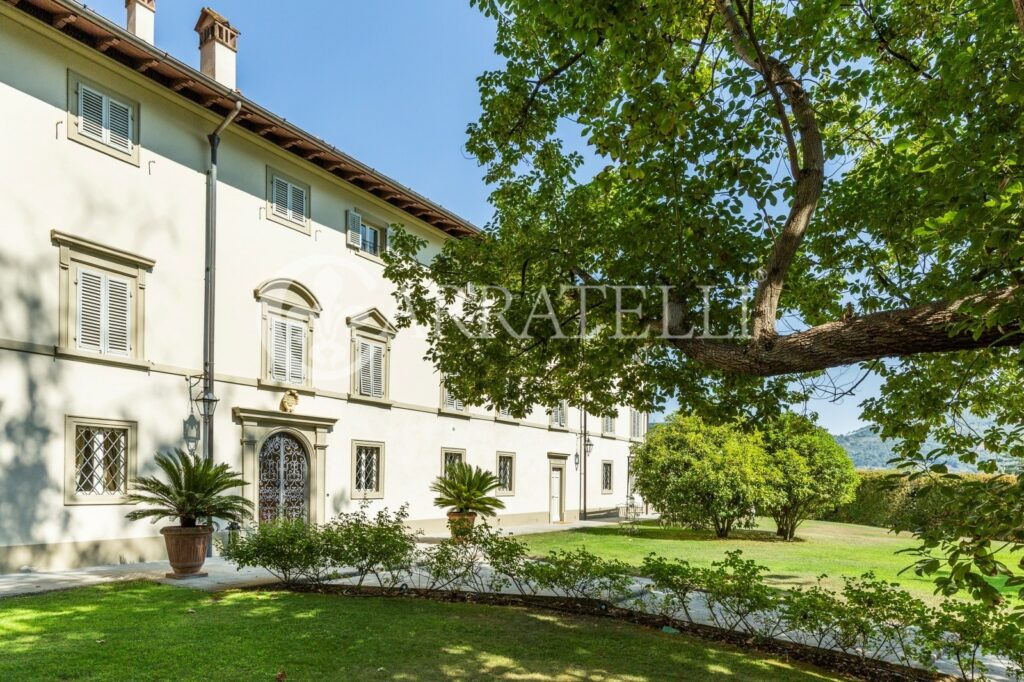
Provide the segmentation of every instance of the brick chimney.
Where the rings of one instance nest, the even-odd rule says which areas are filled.
[[[151,44],[154,44],[156,0],[126,0],[127,20],[127,30],[137,37]]]
[[[203,8],[195,28],[200,37],[200,66],[201,72],[233,90],[236,88],[236,60],[238,31],[222,16],[210,8]]]

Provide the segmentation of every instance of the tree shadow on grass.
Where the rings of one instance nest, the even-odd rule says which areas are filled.
[[[732,680],[805,680],[836,679],[822,673],[767,658],[764,654],[647,629],[625,622],[513,608],[399,598],[351,597],[305,593],[238,591],[212,596],[187,589],[142,583],[119,583],[66,592],[0,601],[0,679],[207,679],[230,680],[272,679],[283,671],[287,679],[434,680],[617,680],[637,682],[671,679]]]

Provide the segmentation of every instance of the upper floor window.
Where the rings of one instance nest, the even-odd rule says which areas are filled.
[[[144,315],[145,274],[154,266],[154,261],[122,250],[52,230],[51,241],[60,248],[60,310],[58,348],[60,352],[94,354],[124,360],[138,360],[144,356],[142,323]]]
[[[634,409],[631,412],[631,421],[630,438],[641,438],[645,435],[647,423],[646,414]]]
[[[614,436],[616,429],[616,418],[613,416],[604,416],[602,419],[602,434],[607,435]]]
[[[69,138],[115,157],[138,164],[137,143],[137,126],[138,104],[70,71],[68,81],[69,114],[71,118],[68,131]]]
[[[562,400],[556,406],[552,407],[549,412],[550,416],[550,427],[563,429],[568,428],[568,406],[567,401]]]
[[[135,476],[136,456],[136,435],[137,427],[135,422],[95,419],[67,416],[66,423],[65,502],[69,504],[113,504],[124,503],[128,490],[128,482]]]
[[[309,235],[310,197],[310,190],[309,185],[301,182],[294,178],[268,167],[267,172],[267,213],[269,218],[274,221],[298,230]]]
[[[311,356],[314,321],[321,311],[321,307],[314,295],[302,284],[290,279],[275,279],[264,283],[254,292],[261,305],[262,333],[260,381],[299,386],[310,386],[312,382],[312,367]]]
[[[442,409],[447,410],[461,412],[465,411],[465,405],[463,401],[455,397],[448,389],[446,385],[442,384]]]
[[[391,342],[397,330],[378,309],[372,308],[347,319],[352,332],[352,368],[351,395],[376,400],[389,400],[389,366]]]
[[[386,248],[387,236],[387,226],[385,221],[368,218],[355,209],[350,209],[347,213],[347,244],[362,253],[378,258]]]

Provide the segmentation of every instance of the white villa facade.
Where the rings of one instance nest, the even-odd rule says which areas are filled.
[[[285,513],[321,522],[368,499],[372,509],[408,504],[412,525],[436,533],[445,523],[427,487],[449,461],[459,458],[501,474],[504,524],[555,523],[579,518],[585,469],[588,511],[592,513],[626,503],[629,445],[645,436],[646,416],[623,407],[616,419],[588,418],[593,449],[581,464],[583,415],[574,406],[538,407],[523,420],[445,399],[441,378],[425,360],[425,332],[393,328],[395,305],[380,257],[390,224],[400,224],[428,241],[427,259],[448,239],[473,234],[474,226],[247,100],[234,88],[238,32],[222,17],[205,9],[198,22],[202,71],[190,68],[152,45],[156,0],[127,0],[127,30],[70,0],[3,0],[0,4],[0,107],[5,134],[0,139],[0,181],[5,209],[0,260],[0,571],[160,559],[165,556],[157,525],[125,521],[127,483],[134,475],[154,473],[153,454],[183,445],[181,424],[190,412],[190,380],[203,374],[204,262],[211,133],[233,115],[220,140],[215,191],[216,241],[215,458],[241,471],[261,519]]]

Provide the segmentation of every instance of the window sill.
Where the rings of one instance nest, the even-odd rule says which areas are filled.
[[[448,409],[444,408],[439,408],[437,412],[439,415],[444,416],[459,418],[468,420],[472,418],[470,414],[465,410],[461,411]]]
[[[64,505],[67,506],[125,506],[133,504],[124,497],[118,496],[100,496],[69,496],[65,498]]]
[[[300,223],[277,215],[273,212],[272,207],[269,202],[265,208],[265,213],[267,220],[292,229],[307,236],[311,234],[310,221],[308,217],[304,222]]]
[[[513,490],[511,491],[496,491],[495,494],[496,497],[512,497],[515,495],[515,491]]]
[[[569,427],[565,426],[549,425],[548,428],[550,431],[569,432]]]
[[[387,398],[375,398],[373,397],[360,395],[356,393],[350,393],[348,396],[348,401],[389,408],[392,407],[392,401]]]
[[[257,379],[257,388],[261,389],[278,390],[293,390],[301,395],[316,396],[316,391],[311,385],[301,385],[264,379]]]
[[[495,416],[494,418],[495,422],[508,424],[513,425],[519,425],[521,422],[517,419],[512,417],[500,416]]]
[[[601,490],[601,494],[604,495],[612,495],[614,491],[610,490]]]
[[[616,435],[614,433],[610,433],[602,432],[601,435],[602,438],[608,438],[615,439]]]
[[[151,370],[152,366],[150,362],[127,357],[102,354],[96,354],[80,351],[76,349],[70,349],[57,347],[55,350],[55,357],[78,360],[98,364],[102,364],[147,371]]]
[[[350,246],[351,251],[358,256],[381,266],[384,266],[385,264],[381,257],[369,253],[355,246]]]
[[[383,499],[383,492],[367,492],[353,491],[350,498],[355,501],[364,500],[368,500]]]

